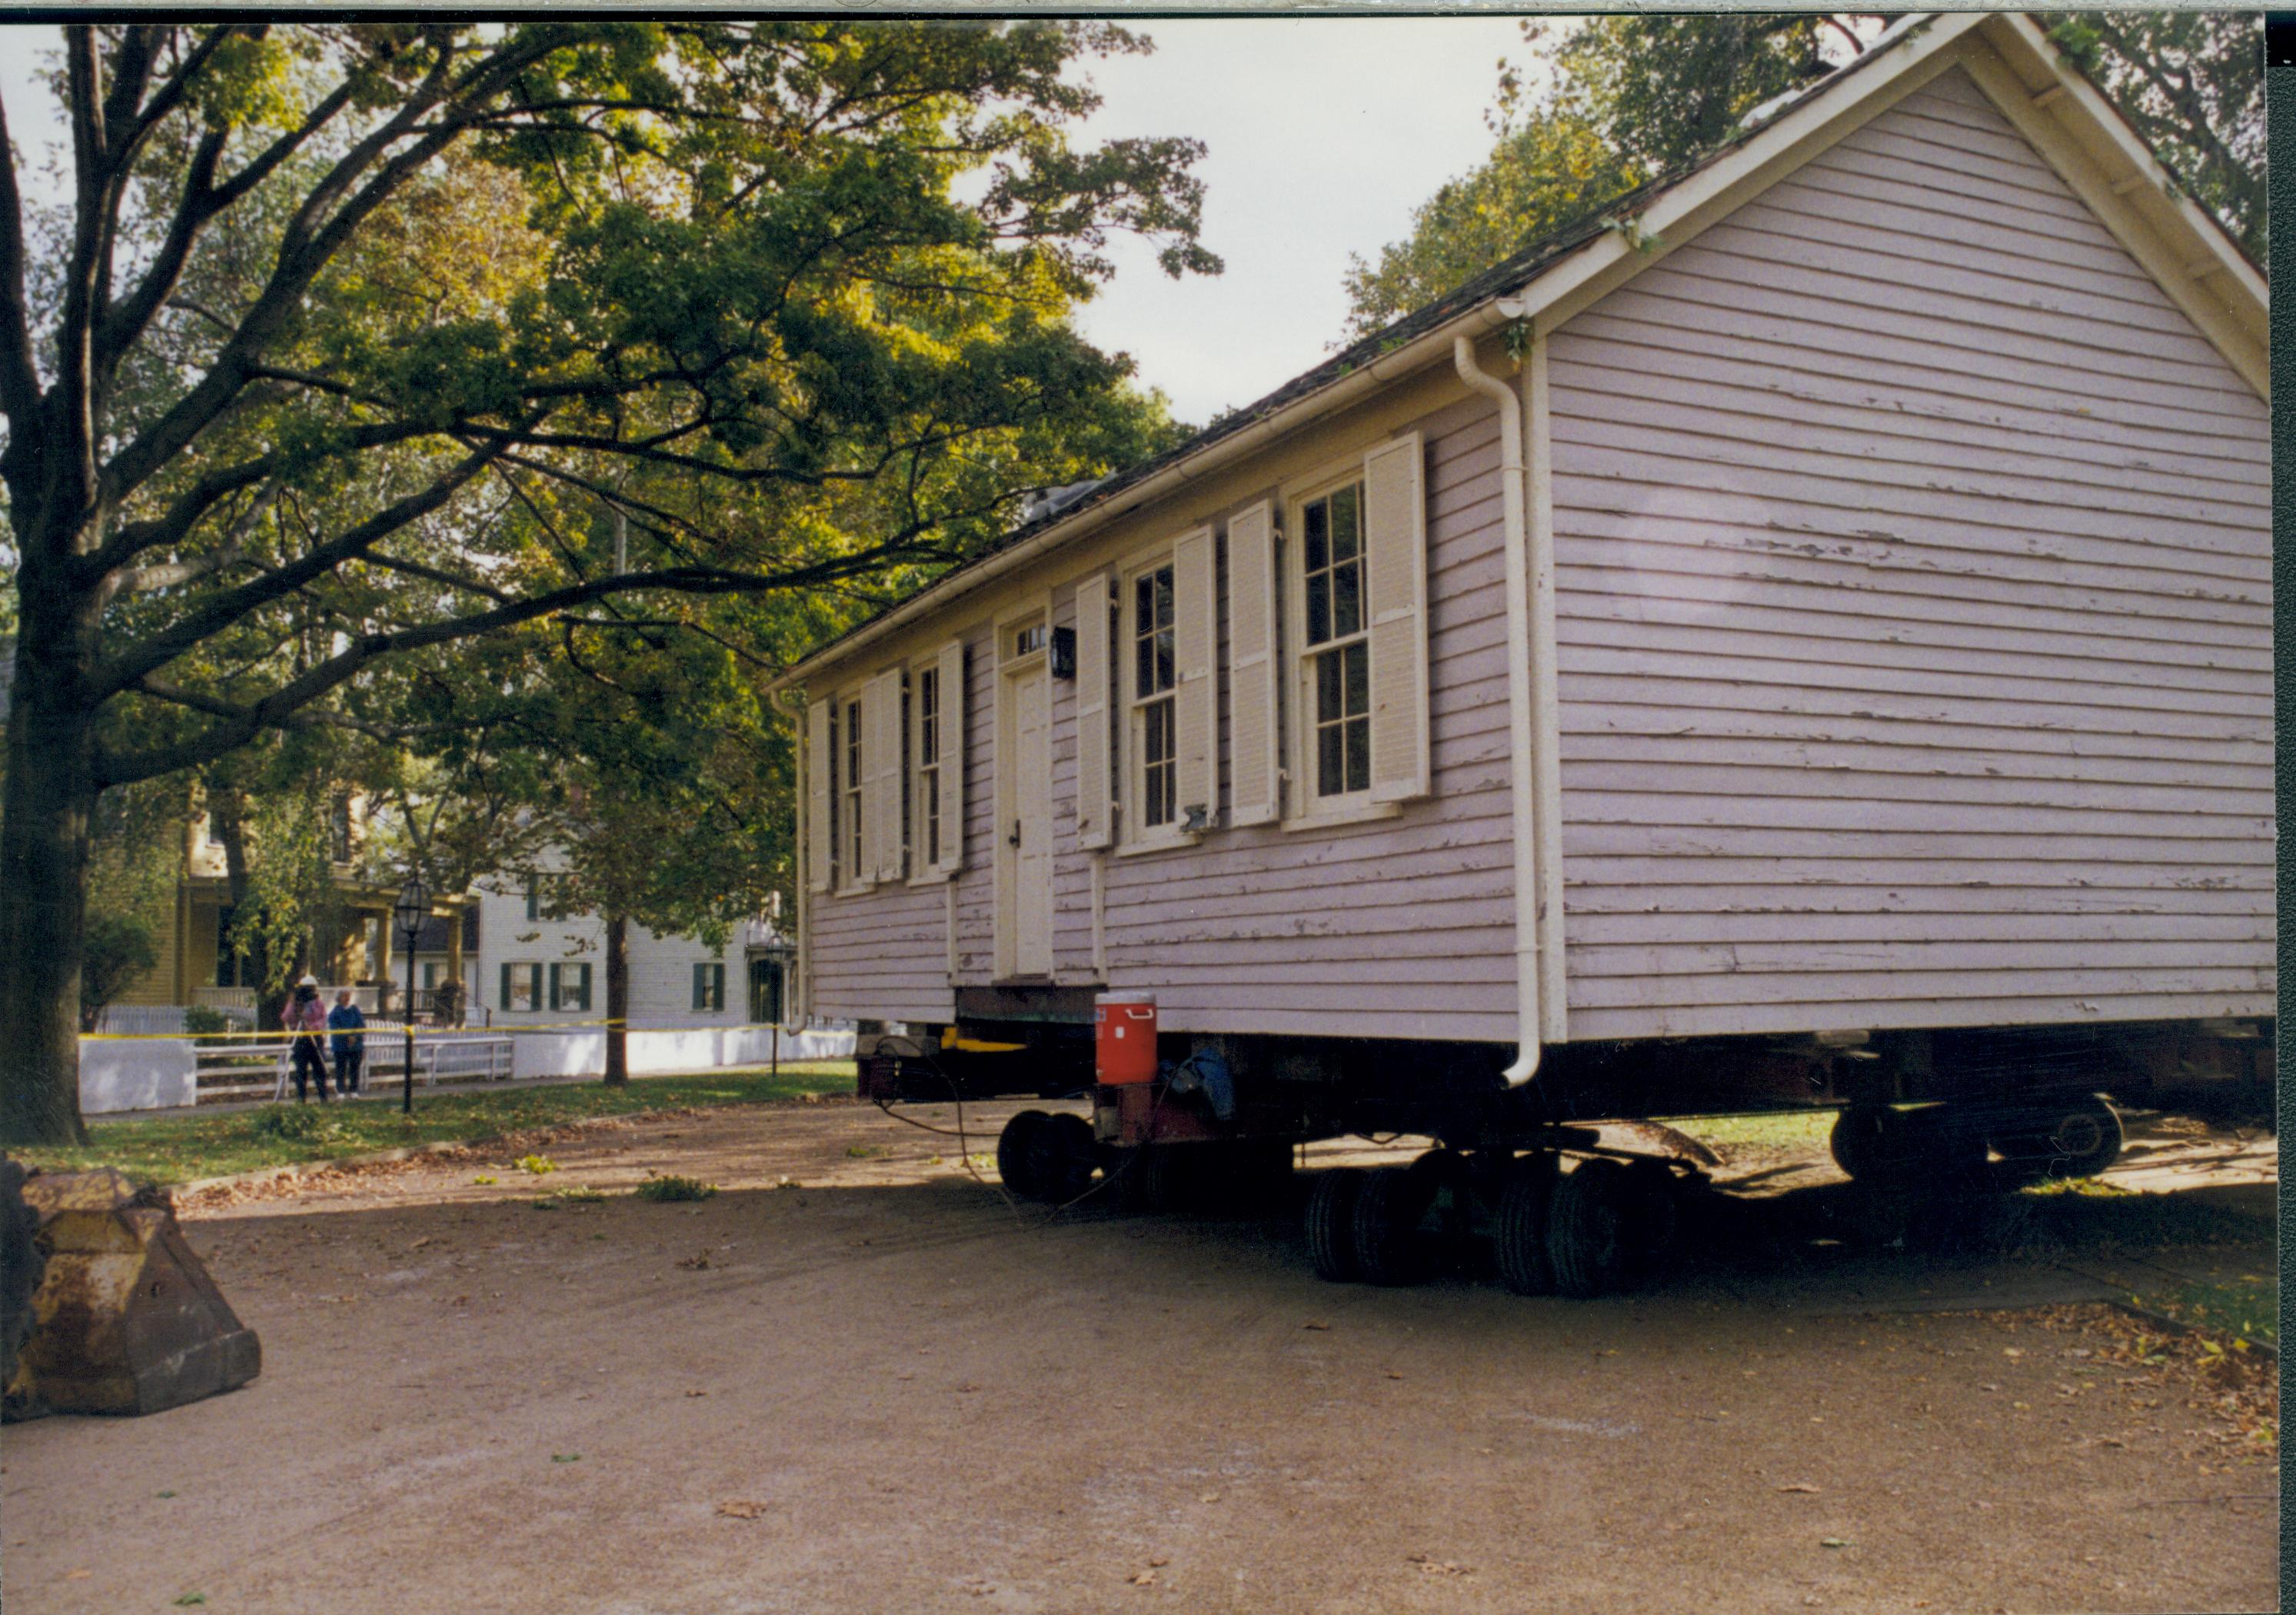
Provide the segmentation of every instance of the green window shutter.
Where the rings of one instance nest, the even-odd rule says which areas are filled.
[[[548,996],[544,1007],[554,1012],[562,1006],[562,966],[554,963],[548,966]]]
[[[587,1013],[591,1007],[592,966],[585,963],[575,967],[578,973],[576,982],[578,1010]]]
[[[706,966],[698,963],[693,966],[692,1000],[691,1007],[697,1012],[706,1008]]]
[[[512,1010],[512,964],[505,963],[500,966],[500,1008],[506,1012]]]

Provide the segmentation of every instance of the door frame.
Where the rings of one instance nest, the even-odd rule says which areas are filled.
[[[1048,602],[1030,604],[999,619],[995,626],[997,662],[995,773],[996,816],[992,824],[995,862],[993,980],[1037,981],[1051,980],[1053,914],[1047,910],[1045,969],[1022,972],[1019,958],[1019,857],[1004,827],[1021,816],[1017,724],[1018,704],[1012,693],[1021,679],[1042,680],[1046,773],[1042,824],[1049,844],[1053,820],[1049,774],[1053,701],[1048,650],[1052,614]],[[1036,627],[1044,628],[1042,643],[1027,653],[1014,652],[1014,635]]]

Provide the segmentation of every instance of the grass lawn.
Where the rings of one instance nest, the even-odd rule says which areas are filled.
[[[1730,1146],[1824,1150],[1837,1117],[1834,1110],[1786,1111],[1767,1114],[1665,1119],[1666,1124],[1714,1149],[1726,1150]]]
[[[299,1162],[326,1160],[391,1148],[439,1142],[466,1142],[587,1119],[691,1107],[788,1100],[808,1093],[850,1092],[856,1078],[852,1061],[783,1064],[778,1078],[757,1068],[634,1079],[627,1087],[611,1088],[594,1081],[431,1094],[418,1089],[412,1118],[400,1115],[398,1087],[347,1103],[271,1106],[207,1115],[97,1121],[90,1125],[91,1144],[86,1148],[29,1148],[14,1152],[27,1163],[56,1170],[114,1165],[137,1179],[166,1185]]]

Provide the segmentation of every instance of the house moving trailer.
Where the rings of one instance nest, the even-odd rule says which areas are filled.
[[[863,1090],[887,1098],[1091,1093],[1094,1120],[1023,1111],[999,1151],[1013,1186],[1058,1201],[1111,1183],[1289,1171],[1294,1142],[1357,1131],[1429,1134],[1441,1146],[1409,1168],[1316,1174],[1309,1243],[1327,1276],[1407,1279],[1440,1222],[1488,1240],[1510,1284],[1584,1294],[1625,1282],[1665,1226],[1670,1171],[1603,1151],[1589,1122],[1796,1104],[1839,1107],[1835,1154],[1860,1183],[1951,1186],[2018,1170],[2097,1170],[2120,1144],[2111,1096],[2195,1075],[2269,1082],[2276,980],[2266,285],[2254,266],[2026,15],[1907,18],[1851,64],[1755,113],[1725,150],[1513,258],[1144,465],[1044,497],[1007,540],[789,669],[802,704],[800,1010],[873,1027]]]

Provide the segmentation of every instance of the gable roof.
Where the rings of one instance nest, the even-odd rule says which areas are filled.
[[[1378,385],[1448,359],[1453,338],[1530,319],[1543,333],[1930,78],[1960,61],[2053,166],[2084,160],[2095,171],[2066,177],[2260,395],[2268,396],[2265,277],[2214,216],[2187,198],[2121,114],[2023,13],[1916,13],[1895,20],[1857,58],[1751,111],[1730,138],[1698,160],[1608,202],[1594,214],[1529,242],[1514,254],[1160,454],[1094,482],[1062,489],[993,547],[945,572],[926,588],[811,652],[767,685],[778,692],[1183,482],[1349,404]],[[1963,58],[1957,42],[1980,34],[2009,78]],[[2203,291],[2200,283],[2221,275],[2226,293]],[[2131,240],[2146,229],[2160,240]]]

